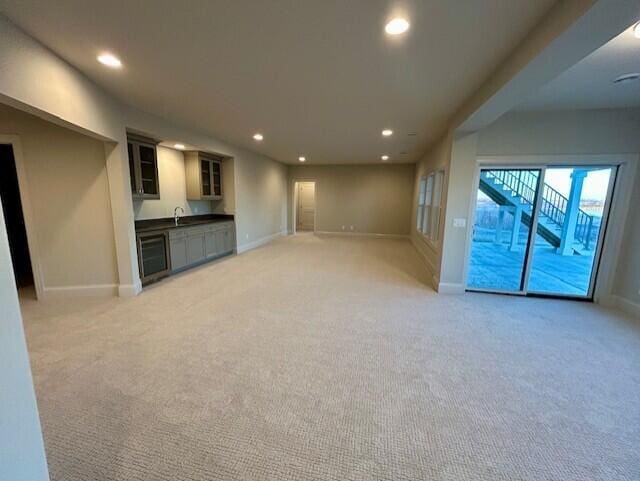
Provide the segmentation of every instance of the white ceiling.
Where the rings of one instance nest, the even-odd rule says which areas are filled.
[[[379,0],[192,0],[180,3],[173,0],[55,0],[0,0],[0,11],[120,99],[136,107],[283,161],[295,163],[299,155],[305,155],[310,163],[348,163],[377,162],[384,153],[397,162],[415,162],[456,109],[483,82],[552,5],[555,0],[420,0],[395,2]],[[412,26],[403,38],[389,38],[383,33],[386,20],[399,13],[408,17]],[[96,55],[105,49],[120,55],[125,67],[119,71],[109,70],[96,62]],[[266,139],[258,145],[251,138],[254,132],[261,131]],[[384,140],[379,132],[389,126],[396,134]]]
[[[519,111],[553,110],[594,109],[640,107],[640,81],[630,83],[614,84],[613,80],[621,75],[634,72],[640,74],[640,39],[635,37],[631,28],[629,28],[543,87],[515,109]]]

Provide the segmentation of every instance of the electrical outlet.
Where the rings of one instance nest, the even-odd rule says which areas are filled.
[[[249,235],[247,232],[246,237],[247,241],[249,239]]]
[[[353,226],[351,226],[351,230],[353,230]]]
[[[345,228],[345,225],[342,225],[342,229],[344,232]]]

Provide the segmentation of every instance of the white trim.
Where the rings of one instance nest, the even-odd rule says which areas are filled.
[[[616,308],[634,317],[640,318],[640,304],[634,302],[618,295],[609,295],[604,297],[603,297],[600,303],[603,306],[607,307]]]
[[[292,208],[292,227],[290,232],[294,235],[297,233],[297,223],[298,201],[298,183],[314,183],[314,227],[313,231],[315,234],[317,227],[317,197],[318,181],[314,178],[309,179],[305,178],[293,178],[292,181],[293,185]]]
[[[264,245],[281,236],[287,235],[287,232],[284,230],[279,232],[263,237],[257,240],[237,247],[237,254],[241,254],[261,246]]]
[[[626,222],[628,213],[631,208],[631,201],[634,185],[639,174],[637,165],[639,156],[635,155],[633,162],[627,162],[619,165],[613,189],[613,196],[610,200],[609,213],[606,228],[606,234],[602,243],[595,288],[593,295],[594,302],[598,302],[600,298],[606,297],[613,294],[615,278],[619,263],[625,231],[627,227]]]
[[[323,235],[353,236],[366,237],[385,238],[408,239],[411,237],[409,235],[397,234],[368,233],[356,232],[348,231],[350,232],[338,231],[315,231],[316,234]]]
[[[463,283],[466,287],[470,259],[477,198],[477,192],[481,170],[490,168],[507,169],[544,169],[549,167],[570,166],[592,166],[617,167],[617,178],[620,182],[616,181],[608,210],[608,220],[604,237],[604,243],[600,240],[600,261],[597,273],[592,273],[597,277],[590,283],[595,285],[593,300],[597,303],[599,299],[611,294],[625,227],[626,214],[629,208],[635,178],[638,170],[636,166],[638,159],[638,154],[574,154],[568,155],[537,154],[533,155],[502,155],[476,156],[472,201],[469,206],[469,221],[465,243],[465,257],[463,271]]]
[[[447,283],[439,282],[436,289],[439,294],[448,295],[459,295],[465,293],[465,286],[461,283]]]
[[[62,299],[82,297],[115,297],[118,293],[119,287],[115,284],[106,284],[102,285],[71,286],[57,287],[45,287],[42,293],[41,299]]]
[[[136,284],[119,284],[117,291],[119,297],[134,297],[138,295],[142,290],[142,285],[140,279],[137,279]]]
[[[44,293],[44,277],[40,258],[35,225],[35,220],[29,194],[29,185],[26,171],[21,143],[19,135],[6,135],[0,134],[0,143],[4,144],[8,144],[12,146],[18,179],[19,191],[21,200],[29,253],[34,281],[35,294],[37,299],[43,298]]]
[[[506,168],[514,166],[519,166],[524,169],[531,168],[539,168],[540,166],[551,167],[565,166],[570,167],[574,165],[587,165],[604,166],[624,164],[637,159],[637,154],[534,154],[530,155],[480,155],[476,157],[477,162],[484,170],[491,167]]]

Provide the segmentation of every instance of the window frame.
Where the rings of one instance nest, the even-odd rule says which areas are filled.
[[[442,169],[436,169],[421,176],[418,191],[416,223],[416,229],[427,242],[436,248],[439,244],[441,235],[440,230],[441,226],[442,200],[444,188],[445,171]]]

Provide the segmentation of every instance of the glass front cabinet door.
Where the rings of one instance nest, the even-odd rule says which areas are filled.
[[[189,151],[184,153],[187,190],[187,200],[221,200],[223,197],[222,184],[222,158],[211,154],[195,151]]]
[[[127,138],[128,147],[129,165],[131,180],[132,195],[134,199],[144,200],[145,199],[160,199],[160,194],[158,177],[157,154],[155,140],[135,135],[129,134]]]

